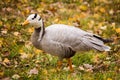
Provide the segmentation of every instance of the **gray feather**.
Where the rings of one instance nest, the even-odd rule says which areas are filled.
[[[69,26],[60,24],[56,24],[54,25],[49,26],[45,29],[45,33],[41,41],[39,42],[37,42],[39,35],[39,34],[36,30],[33,34],[32,37],[32,41],[33,45],[34,45],[38,48],[43,50],[53,55],[58,56],[63,58],[69,56],[67,57],[71,56],[70,57],[74,55],[76,53],[74,52],[81,51],[87,51],[93,49],[100,51],[109,51],[110,49],[110,47],[109,47],[105,45],[104,45],[103,41],[102,41],[99,39],[93,36],[94,34],[89,33],[82,30],[78,28],[72,27],[74,26]]]

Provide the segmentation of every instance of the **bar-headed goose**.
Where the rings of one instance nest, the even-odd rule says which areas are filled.
[[[59,57],[58,66],[60,68],[62,64],[62,61],[65,57],[68,61],[69,67],[71,71],[73,71],[71,59],[70,58],[75,55],[76,52],[83,51],[88,51],[92,49],[100,51],[109,51],[111,47],[104,45],[104,43],[111,42],[111,40],[105,39],[102,38],[94,34],[90,33],[87,32],[73,26],[70,26],[62,24],[54,24],[49,26],[45,28],[44,25],[42,18],[37,14],[32,14],[30,15],[29,15],[25,22],[21,25],[31,24],[30,25],[34,26],[34,31],[31,37],[31,40],[34,46],[38,49],[40,49],[52,55],[57,56]]]

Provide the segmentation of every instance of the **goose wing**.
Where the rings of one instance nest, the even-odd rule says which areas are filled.
[[[66,45],[71,47],[73,51],[82,51],[86,50],[95,49],[101,51],[107,51],[111,48],[109,47],[104,45],[103,41],[102,41],[99,39],[93,36],[94,34],[89,33],[82,30],[78,28],[66,25],[58,24],[54,24],[56,25],[52,25],[46,28],[46,35],[45,35],[47,38],[47,40],[52,40],[63,45]]]

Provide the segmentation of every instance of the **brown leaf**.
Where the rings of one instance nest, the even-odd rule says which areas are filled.
[[[11,80],[10,77],[5,77],[7,78],[2,78],[2,80]]]
[[[6,57],[10,55],[10,52],[6,51],[2,54],[5,58]]]

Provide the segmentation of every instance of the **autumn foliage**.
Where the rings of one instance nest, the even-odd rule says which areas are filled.
[[[0,3],[0,79],[9,79],[7,80],[14,79],[20,79],[24,80],[29,79],[35,79],[39,78],[39,80],[62,80],[60,79],[77,80],[81,79],[84,80],[116,80],[120,79],[120,74],[116,74],[120,72],[120,40],[119,42],[120,36],[120,1],[118,0],[58,0],[6,0],[1,0]],[[72,25],[76,27],[78,27],[89,32],[91,32],[99,35],[105,38],[113,39],[115,41],[112,43],[106,45],[112,46],[111,47],[111,51],[107,53],[103,54],[97,54],[100,52],[95,52],[91,51],[84,54],[76,55],[73,59],[73,63],[75,63],[76,69],[75,67],[75,72],[72,77],[68,74],[67,67],[63,68],[63,71],[59,72],[58,72],[54,69],[56,65],[54,64],[57,62],[57,58],[49,55],[47,55],[42,51],[35,49],[32,45],[30,41],[30,36],[34,30],[33,27],[28,26],[24,27],[20,25],[26,18],[30,13],[37,13],[41,15],[45,23],[46,28],[48,25],[55,24],[63,24]],[[104,73],[105,71],[105,74],[101,74]],[[62,75],[62,77],[59,76]],[[52,73],[54,74],[49,74]]]

